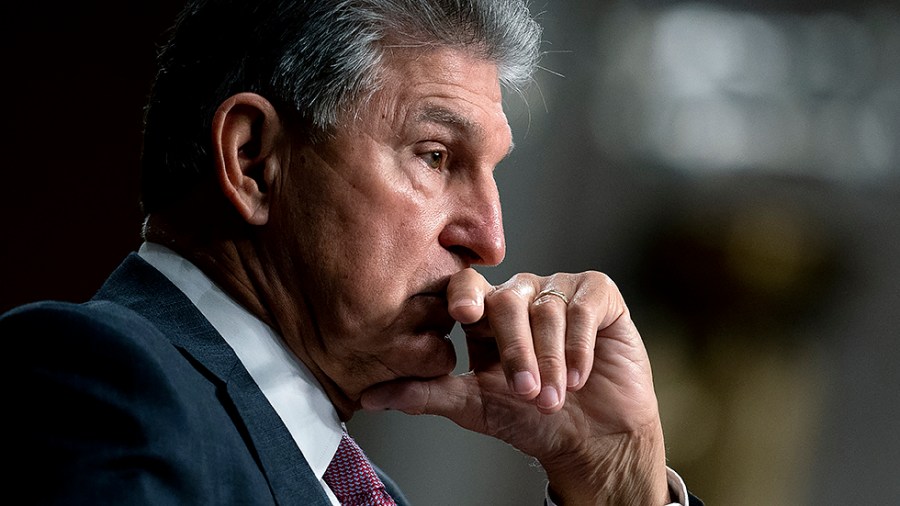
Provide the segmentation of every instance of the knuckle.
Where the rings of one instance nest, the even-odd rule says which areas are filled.
[[[501,356],[505,362],[525,361],[526,356],[532,352],[530,346],[522,341],[516,341],[504,344],[499,347]]]
[[[522,293],[514,288],[507,286],[501,286],[495,290],[488,296],[486,298],[486,303],[493,307],[513,305],[521,304],[524,300]]]
[[[531,273],[518,273],[514,275],[505,283],[501,286],[508,287],[515,287],[525,285],[529,285],[533,283],[537,276]]]
[[[541,303],[530,304],[528,308],[529,315],[532,319],[549,320],[564,320],[564,312],[561,310],[562,300],[555,296],[545,295],[548,300]],[[557,301],[559,303],[551,304],[545,302],[554,302]]]
[[[413,405],[411,409],[411,414],[419,415],[428,412],[431,405],[431,390],[430,386],[423,384],[416,384],[416,398],[419,401]]]
[[[538,366],[543,375],[549,372],[562,372],[565,368],[563,357],[556,355],[542,355],[537,357]]]
[[[566,344],[565,348],[567,355],[575,354],[576,355],[583,355],[593,353],[593,345],[590,339],[582,337],[569,340]]]
[[[570,321],[576,324],[580,324],[584,322],[590,321],[594,312],[593,308],[576,300],[570,303],[567,308],[567,315]]]
[[[590,270],[584,272],[580,274],[581,279],[592,284],[605,284],[612,280],[606,273],[594,270]]]
[[[551,286],[556,286],[562,281],[566,281],[573,276],[568,273],[555,273],[546,277],[547,284]]]
[[[608,275],[602,272],[592,271],[592,277],[597,280],[595,281],[599,284],[608,288],[618,291],[617,285],[612,278]]]

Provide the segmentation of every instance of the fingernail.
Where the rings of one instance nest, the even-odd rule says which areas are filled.
[[[580,381],[580,372],[576,369],[569,369],[567,373],[567,387],[571,388],[577,386]]]
[[[515,392],[520,395],[526,395],[532,392],[537,386],[534,376],[531,372],[526,371],[522,371],[515,374],[513,380],[513,387]]]
[[[538,398],[537,402],[539,407],[547,409],[555,407],[559,402],[559,395],[557,391],[554,387],[549,386],[545,386],[542,390]]]
[[[465,298],[463,299],[459,299],[454,302],[453,306],[454,308],[461,307],[472,307],[479,306],[480,302],[476,299],[471,299]]]

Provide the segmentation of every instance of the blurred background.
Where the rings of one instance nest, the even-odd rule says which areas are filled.
[[[517,272],[603,270],[619,283],[651,354],[671,465],[708,505],[900,504],[900,440],[896,422],[900,413],[900,249],[900,4],[886,1],[805,1],[540,0],[531,2],[545,29],[543,69],[524,97],[507,96],[507,110],[518,148],[496,172],[504,205],[509,254],[502,266],[483,271],[494,283]],[[154,50],[182,3],[93,1],[34,7],[21,3],[8,7],[3,29],[4,153],[0,273],[0,311],[40,298],[79,300],[89,297],[125,254],[139,246],[138,168],[142,108],[152,79]],[[540,504],[545,477],[534,462],[504,444],[458,428],[439,418],[382,413],[358,415],[349,425],[371,457],[401,484],[417,505]]]

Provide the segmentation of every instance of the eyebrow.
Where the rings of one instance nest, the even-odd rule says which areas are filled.
[[[428,105],[416,115],[416,121],[435,123],[448,126],[462,133],[484,138],[485,134],[483,126],[470,120],[447,108],[435,105]],[[506,155],[508,156],[513,150],[515,145],[512,139],[510,139],[510,145]]]

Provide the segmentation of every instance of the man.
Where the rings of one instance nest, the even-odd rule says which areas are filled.
[[[44,302],[13,310],[0,320],[0,331],[13,350],[12,378],[25,385],[15,428],[21,477],[39,485],[27,491],[37,503],[137,504],[406,504],[399,488],[365,461],[341,424],[360,409],[391,409],[444,416],[465,428],[500,438],[539,460],[548,474],[547,501],[558,504],[663,504],[688,501],[683,482],[666,467],[662,433],[647,354],[616,286],[602,274],[519,275],[494,287],[471,267],[499,264],[505,253],[500,204],[492,172],[513,146],[501,103],[501,84],[514,89],[526,83],[537,61],[540,30],[521,1],[374,1],[200,0],[187,5],[160,56],[160,70],[147,108],[143,162],[144,246],[120,265],[92,300],[84,304]],[[451,376],[456,358],[447,334],[458,321],[467,333],[471,374]]]

